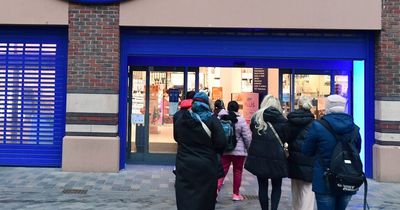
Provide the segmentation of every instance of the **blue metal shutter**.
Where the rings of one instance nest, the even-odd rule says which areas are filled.
[[[63,39],[63,33],[54,35],[50,29],[42,30],[30,29],[22,30],[5,30],[4,36],[0,36],[0,165],[35,166],[61,166],[62,141],[65,131],[65,125],[66,77],[66,43],[62,43]],[[21,31],[26,35],[20,35]]]

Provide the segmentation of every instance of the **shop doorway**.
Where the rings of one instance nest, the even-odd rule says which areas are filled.
[[[139,27],[135,28],[121,27],[121,33],[120,94],[119,135],[122,140],[120,146],[121,150],[120,169],[125,168],[126,158],[128,119],[126,99],[128,95],[128,78],[127,74],[128,66],[180,66],[213,67],[264,68],[279,68],[275,90],[270,90],[268,85],[268,92],[274,91],[279,97],[279,71],[286,69],[295,70],[306,70],[313,71],[317,74],[325,70],[343,70],[352,72],[353,78],[349,78],[349,86],[353,92],[351,96],[353,105],[351,110],[357,124],[362,126],[361,132],[365,143],[365,158],[366,172],[367,176],[372,176],[372,147],[374,143],[374,108],[373,97],[374,89],[373,85],[374,65],[374,33],[362,31],[332,31],[328,30],[320,31],[285,30],[253,29],[221,29],[199,28],[164,28]],[[253,86],[253,92],[257,92],[263,85]],[[330,93],[334,88],[333,83],[330,84]],[[147,74],[146,79],[149,80],[151,74]],[[272,71],[268,70],[266,79]],[[172,164],[175,156],[172,155],[171,162]],[[260,70],[259,74],[266,74]],[[199,83],[194,86],[200,88]],[[295,93],[294,84],[292,92]]]
[[[325,113],[325,98],[332,94],[337,94],[346,98],[349,103],[348,103],[345,111],[352,115],[352,85],[350,84],[351,80],[351,71],[323,70],[318,71],[298,70],[292,69],[294,70],[280,70],[279,75],[279,97],[283,108],[284,114],[299,108],[298,100],[302,96],[306,96],[312,98],[313,107],[311,110],[317,119],[320,119]]]
[[[195,68],[179,67],[147,66],[129,66],[128,103],[128,129],[127,148],[128,160],[136,161],[157,162],[171,162],[176,154],[177,146],[173,138],[173,116],[178,110],[178,103],[183,98],[187,91],[196,91],[196,76],[198,72]]]
[[[313,106],[312,111],[318,120],[325,114],[324,98],[333,93],[342,95],[349,100],[347,110],[351,114],[351,105],[351,70],[309,70],[274,68],[226,67],[201,67],[191,68],[187,67],[139,66],[129,66],[128,127],[127,150],[128,160],[135,162],[139,161],[161,163],[173,163],[177,149],[177,145],[173,137],[173,115],[179,110],[179,102],[183,99],[187,91],[201,91],[207,93],[213,103],[217,100],[223,100],[225,104],[232,100],[238,101],[240,114],[249,122],[253,114],[259,109],[259,105],[265,95],[271,94],[280,99],[285,115],[298,108],[298,99],[302,96],[307,96],[313,99]]]

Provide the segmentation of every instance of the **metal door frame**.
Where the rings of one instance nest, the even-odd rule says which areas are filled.
[[[374,84],[375,52],[375,31],[337,30],[282,30],[266,29],[200,28],[146,27],[121,27],[121,41],[120,84],[121,90],[120,94],[119,135],[121,139],[120,169],[125,168],[126,110],[126,98],[127,74],[126,69],[128,65],[149,65],[160,66],[165,65],[237,67],[245,67],[264,68],[268,67],[309,69],[320,66],[335,69],[342,69],[342,65],[353,69],[353,61],[365,61],[364,72],[364,88],[365,98],[364,102],[365,148],[365,170],[368,177],[372,176],[373,157],[372,153],[374,141],[374,86],[369,84]]]
[[[290,96],[291,111],[295,110],[294,109],[294,104],[295,96],[294,94],[295,88],[293,84],[295,84],[295,76],[296,74],[307,75],[329,75],[330,77],[330,94],[333,94],[334,86],[334,76],[341,75],[349,76],[348,77],[348,88],[351,88],[348,92],[349,96],[348,97],[348,101],[352,102],[353,100],[353,92],[352,83],[353,75],[352,71],[348,70],[344,70],[349,73],[347,74],[341,74],[339,73],[344,71],[342,70],[332,70],[322,69],[318,71],[314,70],[294,69],[279,69],[279,98],[282,98],[283,94],[283,89],[282,84],[283,78],[283,74],[290,74],[291,77],[290,86],[291,91]],[[349,114],[353,115],[352,114],[353,110],[353,103],[349,103]]]
[[[127,163],[135,163],[158,164],[171,164],[175,162],[175,153],[168,154],[158,153],[150,153],[149,148],[150,141],[149,140],[149,124],[150,88],[150,72],[164,72],[171,71],[171,68],[174,68],[173,72],[183,72],[184,80],[183,91],[183,95],[185,95],[187,91],[188,76],[188,72],[195,72],[195,87],[198,91],[198,87],[199,73],[198,68],[189,67],[185,66],[185,67],[149,66],[129,66],[128,77],[128,107],[127,142],[127,146],[125,149],[126,153]],[[139,71],[146,72],[146,78],[145,85],[146,83],[145,98],[145,119],[143,133],[138,135],[143,138],[139,142],[144,144],[140,145],[141,149],[137,149],[137,152],[133,153],[131,151],[132,142],[131,119],[131,114],[132,105],[131,98],[133,78],[132,73],[135,71]],[[138,143],[137,139],[135,142]]]

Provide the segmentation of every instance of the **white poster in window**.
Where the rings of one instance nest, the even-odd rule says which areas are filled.
[[[145,119],[143,114],[132,114],[131,117],[132,124],[144,124],[144,119]]]

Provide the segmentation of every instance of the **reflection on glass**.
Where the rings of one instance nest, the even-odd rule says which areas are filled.
[[[342,96],[346,98],[348,97],[348,76],[346,75],[335,75],[335,85],[334,94],[337,94]]]
[[[188,72],[188,78],[187,87],[187,91],[195,91],[195,79],[196,73],[194,72]]]
[[[302,96],[310,96],[313,100],[313,107],[311,110],[318,120],[324,114],[325,108],[325,97],[330,96],[330,75],[317,75],[295,74],[295,109],[298,109],[298,99]]]
[[[132,153],[137,151],[136,144],[136,135],[137,129],[140,129],[140,127],[145,125],[145,105],[146,89],[145,85],[146,81],[146,72],[144,71],[133,71],[132,80],[132,113],[131,117],[132,125],[132,134],[131,138],[132,140],[131,149]]]
[[[291,108],[291,74],[283,74],[282,77],[282,94],[281,103],[284,115],[290,112]]]
[[[183,72],[161,72],[155,71],[150,73],[150,90],[149,113],[149,153],[176,153],[176,143],[173,138],[173,116],[178,109],[178,104],[183,92],[184,75]]]
[[[335,80],[334,87],[334,94],[337,94],[342,96],[346,98],[348,102],[349,98],[349,94],[348,89],[349,91],[348,84],[348,76],[346,75],[335,75],[334,80]],[[348,107],[350,103],[347,103],[346,108],[347,112],[349,109],[349,107]]]

